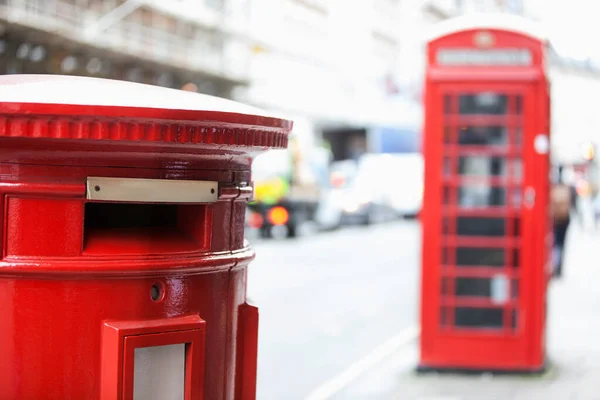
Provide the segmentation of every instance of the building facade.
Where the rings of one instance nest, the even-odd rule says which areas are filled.
[[[377,125],[386,127],[409,126],[419,135],[422,115],[421,100],[424,74],[426,37],[433,24],[460,14],[476,12],[511,12],[555,26],[562,13],[560,7],[541,0],[376,0],[368,1],[320,0],[0,0],[0,73],[57,73],[114,78],[178,88],[190,83],[200,92],[238,100],[286,113],[300,122],[297,133],[310,139],[324,129],[344,127],[352,131]],[[553,92],[553,153],[557,161],[566,162],[575,157],[582,143],[596,140],[600,122],[593,100],[600,83],[599,66],[588,60],[572,60],[559,53],[552,55],[550,70]],[[570,47],[568,42],[558,40],[559,50]]]
[[[248,0],[205,0],[201,1],[179,0],[162,1],[156,0],[1,0],[0,5],[0,73],[56,73],[114,78],[178,88],[188,82],[193,82],[201,92],[231,98],[234,88],[247,84],[250,47],[242,33],[248,21],[248,14],[244,4]]]

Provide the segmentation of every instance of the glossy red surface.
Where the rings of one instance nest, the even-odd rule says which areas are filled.
[[[429,42],[426,86],[424,142],[425,172],[424,206],[420,217],[422,222],[422,259],[420,365],[424,368],[490,370],[536,371],[544,367],[545,360],[545,334],[546,292],[550,259],[551,227],[549,216],[549,154],[534,151],[534,140],[538,134],[550,134],[549,94],[545,68],[543,40],[512,30],[504,30],[494,26],[473,28],[451,31]],[[444,66],[437,63],[436,54],[441,49],[467,49],[476,47],[475,37],[481,31],[493,38],[489,49],[526,49],[531,54],[531,64],[526,66]],[[490,92],[506,95],[506,112],[494,114],[460,112],[459,96]],[[493,177],[481,170],[473,172],[459,172],[459,158],[464,157],[497,157],[503,160],[521,160],[521,178],[511,167]],[[460,190],[474,183],[484,188],[501,188],[506,191],[504,205],[459,205]],[[468,126],[503,126],[507,133],[506,144],[463,145],[458,138]],[[478,217],[479,229],[488,229],[489,220],[502,218],[502,234],[460,233],[457,226],[459,218],[465,221],[470,218],[473,225]],[[493,265],[489,255],[478,265],[468,264],[465,253],[490,248],[498,251],[502,261]],[[506,279],[508,299],[494,300],[492,282],[499,274]],[[481,316],[468,321],[457,312],[458,308],[466,316],[466,308],[473,314],[500,315],[494,327]],[[529,191],[535,193],[534,201],[528,206],[521,200],[513,200],[512,194],[517,192],[522,200]],[[466,249],[460,262],[457,255],[458,248]]]
[[[107,81],[36,76],[32,77],[0,77],[0,227],[0,310],[0,399],[130,399],[128,374],[118,372],[124,359],[116,355],[126,343],[124,335],[111,337],[106,330],[107,323],[139,331],[140,343],[152,346],[151,336],[172,339],[171,332],[184,332],[181,339],[199,349],[187,362],[186,399],[254,399],[255,378],[257,322],[247,316],[245,301],[246,269],[254,254],[244,241],[244,213],[246,200],[251,196],[250,167],[252,156],[265,147],[286,147],[291,122],[245,112],[251,108],[219,100],[213,101],[193,94]],[[94,212],[87,209],[85,181],[88,176],[219,181],[219,194],[217,203],[180,206],[170,223],[150,228],[121,226],[108,228],[90,223]],[[185,324],[177,325],[181,318],[193,324],[201,322],[202,335],[187,337]],[[150,105],[149,93],[158,98]],[[97,98],[91,90],[103,90]],[[161,288],[158,298],[152,286]],[[117,384],[115,392],[105,391]],[[106,371],[113,371],[106,381]]]

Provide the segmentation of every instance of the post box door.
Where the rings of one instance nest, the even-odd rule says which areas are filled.
[[[534,84],[461,84],[436,86],[429,100],[434,113],[429,113],[430,123],[427,154],[430,171],[427,176],[440,182],[429,182],[433,191],[438,189],[442,192],[432,197],[442,201],[436,205],[430,204],[436,211],[427,213],[431,218],[424,223],[439,223],[440,239],[432,241],[439,265],[439,272],[428,276],[439,281],[429,287],[439,287],[436,308],[436,331],[459,340],[484,336],[517,346],[526,346],[522,333],[527,330],[527,317],[531,293],[522,290],[532,279],[531,253],[527,241],[533,234],[532,218],[536,191],[535,172],[528,162],[532,155],[531,146],[538,116],[534,103]],[[456,349],[472,349],[474,358],[480,359],[484,357],[473,341]],[[496,353],[498,349],[488,343],[480,349],[491,354]],[[466,354],[458,358],[471,357]]]

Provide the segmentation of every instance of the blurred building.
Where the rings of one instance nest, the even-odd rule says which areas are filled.
[[[263,107],[277,109],[287,113],[295,119],[301,118],[310,122],[313,128],[297,134],[306,136],[319,135],[323,130],[333,127],[362,128],[373,125],[418,125],[420,111],[418,93],[412,82],[404,79],[407,60],[402,59],[403,11],[403,0],[348,1],[344,0],[256,0],[252,2],[249,35],[255,42],[250,69],[250,84],[246,90],[240,91],[240,99]]]
[[[224,97],[231,97],[233,88],[247,84],[250,47],[241,33],[248,23],[247,0],[57,0],[0,0],[0,73],[8,74],[25,73],[55,73],[106,77],[178,88],[189,82],[194,83],[199,91]]]
[[[391,111],[385,108],[402,90],[397,80],[401,74],[400,37],[401,0],[346,1],[342,0],[261,0],[252,2],[250,35],[256,41],[250,69],[251,84],[244,95],[247,101],[269,107],[276,107],[292,113],[300,113],[318,120],[339,121],[380,118]]]
[[[413,136],[400,141],[415,150],[416,136],[420,134],[426,37],[433,24],[460,14],[478,12],[506,12],[520,14],[559,27],[564,15],[581,20],[566,3],[541,0],[380,0],[360,1],[338,0],[0,0],[0,74],[31,73],[57,73],[115,78],[176,88],[194,88],[201,92],[243,101],[285,113],[300,122],[296,133],[310,142],[325,131],[361,132],[355,143],[364,143],[363,151],[380,147],[381,143],[397,143],[389,135]],[[581,143],[598,143],[600,116],[593,101],[600,88],[600,66],[591,59],[569,57],[563,52],[573,47],[569,41],[562,41],[551,55],[550,73],[553,90],[553,151],[557,161],[568,162],[580,156]],[[591,16],[586,24],[579,32],[594,26],[594,20]],[[554,32],[551,38],[569,33],[563,30]],[[587,49],[595,36],[587,37]],[[372,138],[368,132],[380,132]]]

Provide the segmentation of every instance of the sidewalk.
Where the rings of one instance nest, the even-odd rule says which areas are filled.
[[[376,371],[372,371],[334,398],[346,399],[459,400],[573,400],[600,400],[600,234],[585,232],[574,222],[569,233],[563,279],[550,282],[548,305],[549,312],[547,338],[550,367],[547,373],[540,377],[502,376],[427,375],[419,376],[413,372],[417,361],[417,343],[393,357]],[[390,377],[394,384],[389,385]]]

